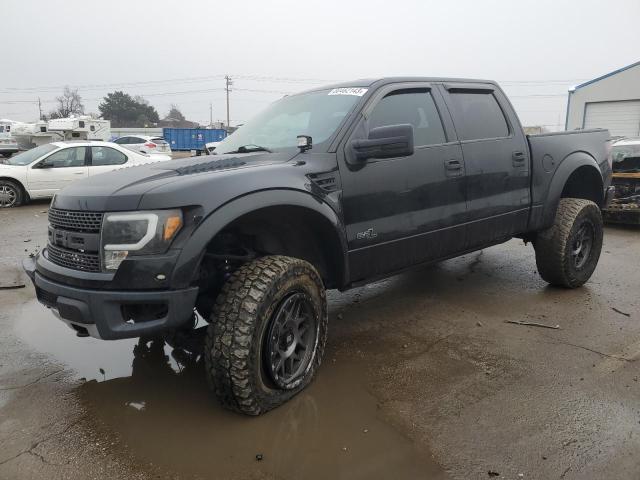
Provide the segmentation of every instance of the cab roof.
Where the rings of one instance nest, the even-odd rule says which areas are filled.
[[[371,88],[394,83],[416,82],[429,83],[458,83],[473,84],[471,83],[498,85],[496,81],[490,80],[461,78],[443,77],[429,77],[407,76],[398,76],[396,77],[384,77],[360,79],[327,85],[307,90],[301,93],[338,88],[363,87],[367,87]]]

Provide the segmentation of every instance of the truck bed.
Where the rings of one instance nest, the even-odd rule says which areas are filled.
[[[586,130],[527,135],[531,156],[531,183],[532,211],[529,228],[533,230],[550,225],[551,218],[546,218],[542,211],[546,201],[555,185],[553,181],[555,175],[562,169],[570,169],[573,158],[590,157],[606,179],[611,177],[605,174],[610,168],[607,160],[610,135],[608,131],[603,129]]]

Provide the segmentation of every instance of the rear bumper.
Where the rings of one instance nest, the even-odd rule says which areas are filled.
[[[23,269],[32,280],[39,302],[53,310],[56,316],[76,331],[86,331],[93,337],[107,340],[147,336],[151,336],[182,325],[189,321],[192,317],[198,291],[196,287],[179,290],[125,291],[113,291],[78,288],[50,280],[37,272],[35,259],[30,258],[23,261]]]
[[[0,142],[0,153],[16,153],[20,150],[17,144],[1,144]]]

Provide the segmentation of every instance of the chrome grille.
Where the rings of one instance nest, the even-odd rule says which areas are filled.
[[[64,267],[82,271],[95,272],[100,272],[100,261],[98,253],[88,253],[62,248],[49,243],[47,247],[48,258],[51,262]]]
[[[52,226],[66,230],[87,233],[99,233],[102,224],[103,214],[98,212],[89,212],[77,211],[50,209],[48,215],[49,221]]]

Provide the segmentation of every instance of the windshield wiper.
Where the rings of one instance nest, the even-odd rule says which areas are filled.
[[[228,154],[243,153],[247,153],[261,151],[272,153],[272,150],[269,149],[265,147],[253,144],[249,144],[238,147],[238,149],[234,151],[226,152],[224,152]]]

